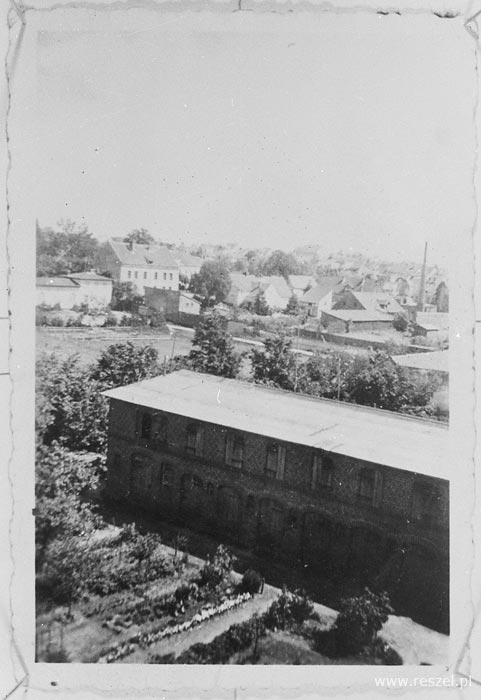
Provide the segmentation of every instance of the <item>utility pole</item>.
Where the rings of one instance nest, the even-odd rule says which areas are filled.
[[[340,401],[341,393],[341,359],[342,358],[338,357],[338,368],[337,379],[338,377],[337,397],[338,401]]]

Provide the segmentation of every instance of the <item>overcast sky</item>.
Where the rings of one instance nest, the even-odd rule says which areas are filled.
[[[470,74],[472,52],[463,48],[464,30],[436,17],[318,16],[264,16],[253,25],[253,14],[239,13],[224,17],[217,27],[198,15],[188,20],[152,23],[148,31],[41,33],[38,42],[38,166],[38,217],[41,225],[53,225],[63,216],[85,223],[100,240],[143,227],[162,240],[187,242],[239,242],[245,246],[291,248],[304,243],[321,243],[327,251],[352,248],[384,258],[421,259],[425,240],[429,241],[433,262],[447,263],[460,228],[470,226],[473,91]]]

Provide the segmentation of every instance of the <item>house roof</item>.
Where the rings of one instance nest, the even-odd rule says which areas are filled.
[[[346,310],[329,310],[322,313],[344,321],[360,322],[379,321],[384,321],[388,323],[392,323],[392,316],[389,314],[381,312],[362,309]]]
[[[230,273],[231,283],[231,289],[235,287],[241,291],[248,292],[256,286],[259,282],[259,278],[253,275],[244,275],[241,273]]]
[[[307,275],[289,275],[289,285],[294,289],[306,290],[308,286],[313,284],[314,280],[313,276]]]
[[[439,331],[439,327],[435,325],[430,324],[416,321],[414,325],[417,327],[427,331]]]
[[[152,245],[134,244],[132,250],[129,249],[128,244],[122,241],[114,240],[110,240],[109,242],[117,257],[120,263],[124,265],[135,266],[150,266],[154,268],[178,269],[178,265],[169,249],[158,245]]]
[[[448,373],[449,371],[449,350],[445,350],[439,351],[417,353],[413,353],[402,355],[393,356],[392,360],[397,364],[404,367],[422,370],[436,371]]]
[[[86,272],[72,273],[64,276],[73,280],[88,281],[92,281],[107,282],[112,283],[112,279],[110,278],[91,271]]]
[[[196,256],[184,251],[175,251],[173,254],[174,259],[182,266],[191,267],[201,267],[204,262],[203,258]]]
[[[280,276],[260,276],[260,282],[262,289],[266,290],[270,286],[272,285],[280,296],[289,299],[292,294],[291,290],[287,282],[284,277]]]
[[[58,288],[61,287],[70,288],[79,286],[75,281],[66,277],[40,277],[36,279],[36,287],[54,287]]]
[[[384,311],[390,313],[402,313],[402,308],[400,305],[390,294],[381,292],[364,292],[352,291],[351,293],[355,298],[363,307],[365,310],[374,311]],[[382,304],[386,304],[386,308],[382,308]]]
[[[319,399],[281,390],[268,388],[251,383],[183,370],[103,392],[107,397],[217,425],[266,436],[273,439],[325,450],[373,463],[445,479],[448,479],[448,430],[443,424],[372,408],[325,399]]]
[[[300,301],[307,303],[317,303],[327,296],[331,292],[335,289],[342,279],[338,277],[334,277],[332,278],[325,278],[319,282],[316,286],[307,291],[301,298]]]

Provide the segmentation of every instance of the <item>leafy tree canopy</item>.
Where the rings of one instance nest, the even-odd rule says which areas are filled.
[[[253,377],[255,381],[290,390],[294,389],[296,385],[296,359],[291,351],[292,347],[292,339],[288,336],[279,332],[274,337],[266,338],[263,349],[256,348],[252,351],[251,358]]]
[[[237,375],[240,363],[240,356],[235,352],[232,337],[226,330],[227,320],[215,312],[204,317],[196,330],[193,341],[193,347],[188,356],[188,361],[194,370],[231,378]]]
[[[141,228],[132,230],[129,234],[124,237],[123,242],[128,243],[134,243],[144,245],[153,244],[155,241],[154,237],[145,228]]]
[[[203,300],[203,308],[213,306],[217,303],[224,301],[230,289],[231,284],[231,280],[227,264],[221,259],[205,261],[202,265],[200,271],[192,276],[189,288],[191,292],[200,296]]]
[[[98,520],[95,507],[88,501],[87,494],[98,487],[102,473],[100,466],[101,462],[94,464],[83,455],[70,452],[55,441],[48,445],[38,445],[36,459],[36,479],[35,483],[36,505],[36,515],[35,522],[37,547],[41,550],[52,539],[59,536],[70,537],[89,531],[97,524]]]
[[[124,311],[133,313],[137,313],[139,304],[142,304],[143,297],[137,293],[137,291],[134,285],[131,281],[122,282],[114,280],[113,284],[112,293],[111,307],[113,310]]]
[[[91,370],[91,378],[111,388],[132,383],[158,375],[160,371],[157,361],[158,353],[156,349],[150,346],[136,347],[130,342],[110,345],[107,349],[103,351]]]
[[[287,253],[281,250],[277,250],[272,252],[263,265],[262,274],[267,275],[280,275],[287,279],[290,274],[301,274],[302,268],[292,253]]]
[[[59,221],[57,228],[42,228],[37,223],[36,234],[37,258],[37,276],[53,276],[84,271],[94,267],[99,243],[88,230],[87,226],[78,224],[68,219]]]
[[[48,445],[56,441],[68,449],[101,452],[106,448],[107,401],[100,393],[105,387],[93,379],[88,368],[82,367],[79,362],[79,357],[75,355],[63,360],[54,354],[39,358],[36,371],[37,389],[37,417],[36,426],[38,442]]]

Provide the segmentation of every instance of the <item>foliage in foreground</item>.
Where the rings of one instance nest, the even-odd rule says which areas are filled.
[[[264,636],[268,630],[284,629],[299,626],[313,615],[313,604],[302,592],[291,592],[284,588],[281,594],[263,615],[255,615],[243,623],[231,625],[226,631],[207,644],[200,643],[192,646],[176,658],[170,655],[164,657],[152,656],[150,663],[202,664],[223,664],[228,662],[232,655],[243,650],[256,643],[258,639]]]
[[[232,337],[226,330],[227,323],[225,319],[215,312],[204,317],[196,330],[193,340],[193,346],[188,356],[189,365],[196,371],[232,378],[237,375],[240,363],[240,356],[235,352]]]
[[[70,538],[58,536],[46,545],[37,573],[37,585],[44,598],[49,598],[59,603],[70,604],[87,595],[98,595],[103,596],[137,587],[172,574],[176,568],[173,560],[159,551],[160,536],[139,533],[135,528],[127,526],[122,529],[119,537],[112,541],[97,541],[92,533],[82,533]]]
[[[385,663],[400,663],[396,659],[396,654],[391,650],[379,639],[378,634],[389,615],[394,612],[386,592],[376,594],[366,587],[361,595],[342,599],[339,608],[339,613],[333,628],[327,632],[320,632],[315,638],[315,645],[318,651],[332,657],[347,656],[356,656],[367,654],[381,657]]]

